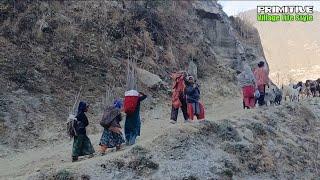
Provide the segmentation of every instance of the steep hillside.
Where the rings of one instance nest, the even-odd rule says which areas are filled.
[[[303,72],[304,75],[298,75],[295,70],[311,69],[314,65],[320,65],[320,39],[319,32],[320,34],[319,25],[320,13],[315,11],[314,17],[314,21],[310,22],[258,22],[256,16],[256,10],[251,10],[239,14],[240,17],[255,27],[256,27],[259,32],[264,51],[269,63],[273,79],[277,83],[277,72],[281,76],[280,81],[288,82],[290,78],[296,81],[310,79],[308,78],[320,77],[320,71],[318,70],[312,73],[308,71]],[[289,72],[292,68],[293,72]]]
[[[34,180],[55,179],[92,179],[97,180],[110,179],[210,179],[316,179],[320,176],[319,169],[319,140],[318,142],[320,124],[319,117],[320,110],[319,99],[308,102],[301,102],[297,104],[289,103],[280,106],[256,109],[247,111],[241,109],[241,99],[225,100],[220,104],[216,101],[215,110],[207,114],[210,121],[203,123],[186,124],[184,123],[172,125],[164,118],[170,116],[166,111],[157,118],[144,124],[142,128],[142,135],[135,146],[126,148],[122,151],[110,151],[104,156],[97,155],[92,158],[82,158],[79,162],[73,163],[69,161],[70,155],[71,142],[65,142],[58,145],[54,145],[9,156],[0,160],[0,178],[5,179],[30,179]],[[89,135],[94,144],[98,144],[100,135]]]
[[[257,31],[252,29],[244,35],[241,22],[236,23],[228,18],[215,1],[93,1],[16,1],[4,0],[1,5],[0,50],[0,87],[0,141],[3,146],[17,148],[31,148],[61,140],[65,135],[65,120],[74,102],[74,97],[82,85],[81,99],[88,101],[91,105],[91,112],[89,116],[91,122],[89,133],[95,133],[100,131],[100,127],[97,122],[101,117],[102,109],[105,105],[105,99],[106,89],[112,89],[114,96],[121,96],[125,90],[126,76],[126,60],[130,58],[136,61],[139,68],[144,69],[144,75],[158,75],[163,82],[159,84],[147,84],[140,75],[139,89],[147,92],[150,96],[146,106],[151,107],[159,102],[170,97],[169,78],[168,74],[174,70],[184,69],[189,61],[194,61],[198,67],[198,75],[201,82],[208,82],[216,87],[209,92],[214,97],[237,94],[234,79],[234,69],[240,68],[244,62],[253,63],[264,57]]]
[[[285,179],[315,179],[319,177],[320,160],[319,151],[319,118],[320,108],[318,99],[296,103],[286,102],[279,106],[243,110],[239,91],[235,79],[235,71],[247,63],[253,66],[259,61],[265,59],[258,32],[254,27],[238,18],[228,18],[216,1],[43,1],[17,1],[5,0],[1,6],[0,49],[0,143],[0,179],[28,179],[32,180],[63,179],[122,179]],[[149,98],[143,104],[141,115],[143,121],[141,135],[134,146],[124,146],[122,151],[109,150],[103,157],[96,152],[92,158],[81,157],[78,162],[71,162],[70,153],[73,141],[68,141],[65,131],[65,120],[74,102],[75,95],[82,86],[81,98],[91,104],[91,109],[87,114],[90,122],[87,133],[97,151],[102,130],[99,121],[109,93],[121,97],[126,88],[126,62],[128,58],[138,62],[138,89],[147,92]],[[179,120],[177,124],[169,124],[171,106],[169,73],[176,70],[184,70],[191,60],[197,65],[202,100],[206,108],[206,121],[199,123],[183,123]]]

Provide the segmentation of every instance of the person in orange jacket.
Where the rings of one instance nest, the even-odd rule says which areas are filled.
[[[267,70],[266,70],[264,61],[260,61],[258,64],[258,69],[257,67],[254,71],[255,80],[256,78],[257,87],[260,93],[260,97],[258,99],[258,104],[261,106],[265,104],[264,98],[265,96],[265,89],[266,85],[270,86],[269,85],[270,80],[269,79]]]
[[[185,87],[185,78],[187,74],[187,73],[183,71],[179,71],[181,72],[172,73],[171,78],[174,80],[173,85],[172,104],[171,117],[171,121],[169,121],[173,124],[176,124],[179,110],[181,108],[185,122],[188,120],[187,105],[185,95],[185,91],[184,93]]]

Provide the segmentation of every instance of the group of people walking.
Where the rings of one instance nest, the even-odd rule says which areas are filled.
[[[137,101],[132,112],[126,111],[126,98],[124,103],[121,99],[116,99],[111,106],[106,107],[104,114],[100,123],[104,128],[99,144],[101,156],[110,148],[115,148],[120,151],[122,144],[126,143],[129,146],[136,143],[136,139],[140,134],[141,127],[140,112],[140,103],[148,97],[145,94],[140,92],[138,96]],[[172,73],[173,83],[172,108],[171,115],[171,123],[174,124],[177,122],[178,112],[180,108],[181,108],[185,122],[194,122],[194,117],[196,116],[198,120],[203,121],[205,117],[204,107],[200,100],[200,88],[193,76],[188,75],[185,71]],[[72,161],[77,161],[79,156],[92,156],[95,152],[91,142],[86,133],[86,127],[90,124],[85,113],[89,110],[89,105],[84,102],[79,102],[78,112],[76,117],[76,123],[74,127],[75,131],[72,153]],[[122,116],[121,112],[123,109],[126,113],[126,117],[124,127],[124,137],[120,123],[122,120]],[[137,92],[134,89],[133,92]]]
[[[196,116],[198,120],[203,121],[205,118],[204,106],[203,105],[200,101],[200,91],[199,86],[193,76],[189,75],[185,71],[182,71],[174,73],[171,76],[173,80],[173,89],[172,102],[171,119],[171,123],[176,125],[179,109],[181,109],[183,114],[184,120],[186,122],[192,122],[194,121],[194,117]]]
[[[270,86],[270,81],[268,77],[268,74],[264,61],[260,61],[257,68],[255,68],[253,72],[248,64],[244,65],[243,70],[241,71],[237,71],[237,77],[239,86],[242,88],[243,100],[243,108],[246,109],[251,109],[255,107],[257,102],[258,103],[260,107],[261,106],[265,104],[265,94],[266,86]]]
[[[124,132],[125,136],[123,138],[122,128],[120,124],[122,120],[122,116],[121,111],[123,104],[122,100],[118,99],[114,101],[112,106],[107,108],[105,112],[107,112],[102,119],[111,119],[108,123],[99,122],[104,128],[99,144],[100,150],[101,155],[104,155],[108,148],[116,148],[117,151],[121,149],[122,144],[125,143],[129,146],[135,144],[137,136],[140,136],[141,123],[140,114],[140,103],[148,97],[145,94],[140,92],[139,95],[136,107],[132,113],[126,115],[126,118],[124,128]],[[86,133],[86,128],[89,124],[88,119],[85,113],[90,109],[88,104],[84,102],[80,102],[79,104],[77,116],[76,115],[77,122],[74,127],[76,132],[74,139],[72,151],[72,161],[77,161],[79,157],[88,155],[90,158],[95,152],[91,142]]]
[[[148,97],[145,94],[140,92],[138,95],[137,102],[132,111],[132,113],[126,113],[126,116],[124,128],[124,137],[122,132],[122,128],[120,124],[122,117],[121,111],[124,103],[120,99],[116,99],[111,106],[107,107],[102,119],[108,122],[102,121],[100,123],[104,128],[99,144],[101,155],[105,154],[106,150],[110,148],[116,148],[116,150],[120,150],[123,143],[129,146],[135,144],[137,136],[140,136],[141,125],[140,114],[140,103]],[[204,105],[200,102],[200,87],[196,82],[195,78],[184,71],[180,71],[172,74],[173,84],[171,119],[171,124],[176,124],[179,110],[180,108],[185,122],[194,122],[194,116],[201,122],[205,119]],[[256,103],[263,106],[264,102],[265,87],[270,84],[269,83],[268,73],[264,66],[264,62],[260,61],[256,69],[252,71],[249,65],[245,65],[242,71],[237,71],[237,77],[243,93],[243,107],[249,109],[254,108]],[[72,160],[77,161],[79,156],[84,156],[86,155],[93,156],[95,151],[90,140],[86,134],[86,128],[89,124],[88,119],[85,113],[89,110],[89,104],[80,101],[76,118],[77,122],[75,126],[76,135],[74,136],[74,140],[72,152]]]

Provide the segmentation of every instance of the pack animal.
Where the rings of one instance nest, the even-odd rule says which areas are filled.
[[[285,102],[286,100],[287,95],[289,97],[289,101],[293,102],[294,101],[299,101],[299,94],[301,90],[301,87],[298,87],[295,89],[293,84],[289,84],[288,86],[282,86],[283,95],[285,98]]]
[[[276,97],[275,98],[275,105],[280,105],[282,100],[282,94],[281,90],[277,88],[275,91],[274,89]]]
[[[291,101],[292,97],[293,86],[288,85],[284,85],[282,86],[282,90],[283,96],[285,101],[287,101],[287,97],[289,97],[289,101]]]
[[[311,81],[310,84],[310,89],[312,97],[316,97],[316,96],[317,82],[315,81]]]
[[[291,100],[292,102],[295,101],[299,102],[300,98],[300,93],[301,87],[300,86],[295,89],[293,89],[292,94],[292,99]]]
[[[316,92],[319,98],[320,96],[320,78],[316,80],[317,84],[316,88]]]
[[[274,104],[275,104],[276,95],[275,91],[273,87],[266,87],[265,92],[265,104],[268,106]]]
[[[302,99],[307,98],[309,98],[311,96],[311,92],[309,87],[307,87],[305,83],[301,86],[300,96]]]

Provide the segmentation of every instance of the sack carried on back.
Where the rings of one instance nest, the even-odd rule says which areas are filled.
[[[106,108],[103,115],[101,122],[100,120],[100,125],[103,127],[108,129],[110,126],[112,122],[117,116],[121,114],[120,109],[117,108],[112,106],[110,106]]]
[[[261,94],[260,94],[259,90],[256,90],[254,94],[255,99],[256,98],[259,98]]]
[[[69,115],[67,123],[67,132],[70,138],[74,138],[72,137],[77,136],[76,128],[77,124],[77,118],[74,116],[76,115],[70,114]]]

